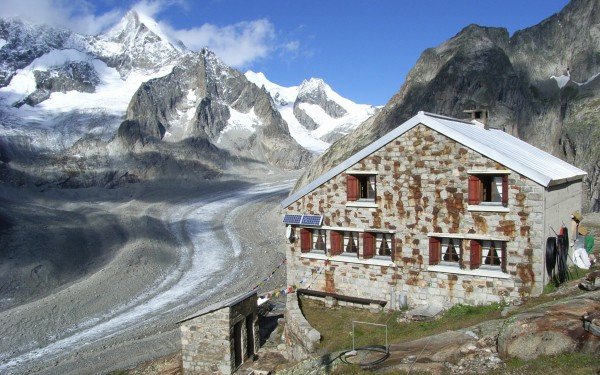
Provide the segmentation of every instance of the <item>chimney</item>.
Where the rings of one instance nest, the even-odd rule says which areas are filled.
[[[463,112],[471,115],[471,120],[475,120],[478,122],[483,124],[484,128],[484,129],[488,130],[489,128],[488,124],[489,114],[487,109],[474,109],[472,110],[464,110]]]

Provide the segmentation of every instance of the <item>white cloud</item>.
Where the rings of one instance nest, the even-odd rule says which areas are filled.
[[[196,28],[178,30],[168,25],[161,23],[161,27],[175,38],[181,40],[189,49],[198,50],[205,47],[216,53],[225,63],[237,67],[247,66],[255,60],[267,57],[275,48],[276,33],[274,25],[265,19],[250,21],[245,21],[221,27],[208,23]]]
[[[110,26],[120,19],[122,15],[122,10],[114,9],[99,15],[94,14],[94,5],[86,0],[2,0],[2,15],[6,17],[18,17],[34,23],[46,24],[70,29],[77,32],[88,34],[96,34]]]
[[[160,27],[169,37],[181,40],[189,49],[198,50],[205,47],[216,53],[225,63],[238,68],[250,66],[254,62],[276,54],[281,57],[286,54],[295,56],[301,47],[298,41],[290,41],[282,43],[278,41],[275,26],[267,19],[244,21],[229,25],[220,26],[209,23],[196,27],[185,29],[180,29],[169,23],[160,20],[160,15],[167,9],[174,6],[189,10],[188,0],[141,0],[130,7],[142,14],[155,19]],[[116,7],[102,14],[97,14],[95,5],[89,0],[2,0],[2,16],[23,18],[35,23],[42,23],[70,29],[77,32],[92,35],[100,33],[116,23],[126,13],[127,9]]]
[[[133,9],[142,14],[146,15],[150,17],[155,17],[170,4],[165,1],[152,1],[142,0],[135,4],[132,8]]]

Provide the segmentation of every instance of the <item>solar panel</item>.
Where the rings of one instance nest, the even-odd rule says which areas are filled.
[[[300,223],[301,225],[316,226],[320,226],[322,222],[322,215],[303,215]]]
[[[285,216],[284,214],[283,222],[284,224],[288,224],[297,225],[301,223],[302,217],[304,215],[292,214],[286,214]]]

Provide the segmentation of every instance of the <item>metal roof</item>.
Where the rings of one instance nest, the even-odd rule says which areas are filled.
[[[257,290],[253,290],[233,297],[210,305],[176,323],[180,324],[195,318],[221,309],[226,307],[230,307],[240,302],[245,300],[250,297],[257,294]]]
[[[486,129],[472,122],[420,111],[419,113],[388,133],[317,178],[281,202],[282,207],[286,207],[303,196],[309,193],[327,181],[348,169],[361,160],[379,149],[419,124],[426,126],[458,142],[522,175],[523,175],[545,187],[582,178],[588,173],[554,156],[500,130],[492,129]]]

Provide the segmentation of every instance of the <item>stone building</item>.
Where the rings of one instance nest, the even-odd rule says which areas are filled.
[[[547,281],[545,270],[545,240],[568,221],[570,212],[581,209],[583,171],[500,130],[488,128],[486,124],[477,120],[468,121],[420,112],[412,118],[297,191],[282,202],[291,240],[286,253],[288,283],[304,289],[309,285],[313,294],[366,302],[385,302],[387,308],[398,309],[400,299],[414,305],[436,302],[447,307],[456,303],[477,304],[512,300],[540,294]]]
[[[246,360],[253,357],[259,348],[257,293],[253,291],[210,306],[186,318],[180,322],[180,329],[182,348],[183,374],[221,374],[226,375],[234,373]]]

